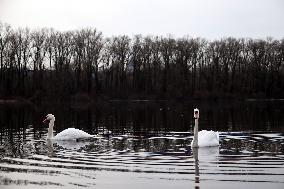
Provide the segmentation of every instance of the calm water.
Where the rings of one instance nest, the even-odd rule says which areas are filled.
[[[284,188],[284,103],[280,101],[274,101],[258,102],[260,101],[209,103],[191,103],[136,101],[125,102],[117,101],[113,101],[89,106],[76,105],[32,106],[0,105],[0,188],[116,188],[171,188],[175,187],[184,188]],[[93,139],[89,141],[46,142],[47,126],[41,122],[46,113],[54,113],[56,117],[55,128],[57,132],[69,127],[76,127],[93,134],[106,130],[112,130],[113,136],[108,138]],[[192,139],[193,118],[193,107],[200,107],[200,129],[215,130],[220,132],[220,146],[212,148],[201,148],[197,151],[192,151],[189,146]]]

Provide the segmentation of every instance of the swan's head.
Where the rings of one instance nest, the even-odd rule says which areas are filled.
[[[47,114],[45,120],[43,122],[51,121],[55,121],[55,116],[52,114]]]
[[[199,118],[199,111],[196,107],[194,110],[194,118],[197,119]]]

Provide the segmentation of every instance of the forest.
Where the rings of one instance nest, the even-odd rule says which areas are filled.
[[[215,40],[188,37],[178,38],[171,36],[148,36],[136,35],[131,37],[124,35],[109,37],[104,37],[101,32],[93,28],[88,28],[70,31],[58,31],[48,28],[33,30],[26,28],[13,29],[9,24],[0,23],[0,99],[24,99],[34,101],[50,100],[65,101],[86,98],[91,100],[100,99],[212,99],[225,98],[234,99],[257,98],[284,98],[284,39],[275,39],[268,37],[264,39],[237,38],[231,37]]]

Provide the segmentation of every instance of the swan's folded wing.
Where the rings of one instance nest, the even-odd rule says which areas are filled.
[[[66,129],[56,135],[53,139],[58,140],[74,140],[82,138],[89,138],[93,136],[81,130],[73,128],[69,128],[67,129]]]
[[[198,145],[199,147],[203,147],[218,146],[219,144],[219,134],[218,132],[203,130],[198,133]]]

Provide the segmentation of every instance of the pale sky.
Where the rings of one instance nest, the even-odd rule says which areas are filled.
[[[189,36],[194,37],[201,37],[209,39],[219,39],[223,37],[241,37],[264,38],[270,36],[277,39],[282,39],[284,36],[284,0],[0,0],[0,22],[11,24],[14,28],[21,27],[37,28],[50,27],[62,31],[90,27],[95,28],[102,32],[104,36],[122,35],[125,34],[131,36],[136,34],[149,35],[160,35],[167,36],[169,33],[175,37]]]

